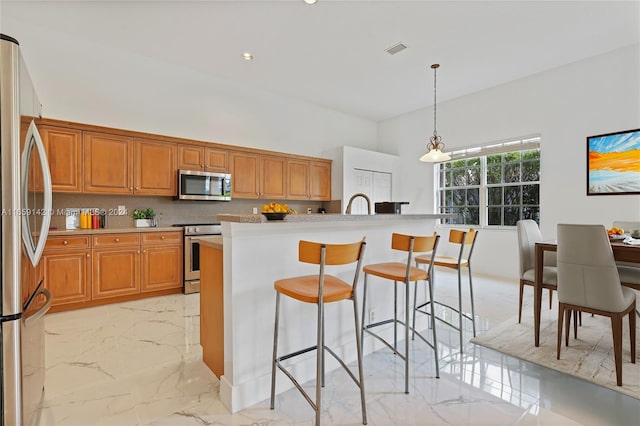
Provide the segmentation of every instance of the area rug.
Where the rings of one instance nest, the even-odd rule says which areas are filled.
[[[473,343],[564,373],[589,381],[640,400],[640,349],[636,350],[636,364],[631,364],[628,316],[623,321],[623,372],[622,376],[623,386],[616,386],[616,378],[610,318],[583,314],[582,326],[578,328],[578,340],[573,338],[573,323],[569,346],[562,345],[560,360],[556,360],[557,318],[557,310],[543,308],[541,321],[540,346],[536,348],[534,342],[533,311],[531,307],[526,307],[527,314],[523,311],[522,323],[518,324],[516,316],[472,339]],[[640,327],[637,327],[637,348],[640,347]]]

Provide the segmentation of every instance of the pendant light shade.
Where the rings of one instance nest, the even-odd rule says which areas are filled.
[[[441,142],[441,138],[437,133],[436,119],[437,115],[436,113],[437,109],[436,100],[436,72],[440,65],[438,64],[434,64],[430,66],[434,71],[434,126],[433,135],[431,136],[427,145],[427,153],[420,157],[419,161],[428,162],[438,162],[447,161],[451,159],[450,155],[444,152],[445,144]]]

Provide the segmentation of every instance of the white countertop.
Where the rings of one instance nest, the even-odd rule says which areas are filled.
[[[222,222],[251,223],[276,223],[280,222],[299,223],[338,222],[386,221],[391,220],[407,220],[414,219],[418,220],[429,219],[441,219],[453,216],[449,214],[407,214],[403,215],[389,214],[359,215],[331,214],[289,214],[282,220],[267,220],[265,216],[261,214],[217,214],[217,221]]]

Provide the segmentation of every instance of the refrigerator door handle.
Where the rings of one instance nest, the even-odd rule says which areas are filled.
[[[42,294],[46,297],[46,301],[44,305],[37,311],[28,317],[24,317],[23,322],[25,327],[28,327],[30,323],[42,317],[47,313],[51,306],[52,302],[52,297],[50,292],[46,288],[42,287],[37,293],[35,293],[33,297],[29,302],[25,308],[34,300],[35,300],[37,296]]]
[[[52,208],[52,186],[49,166],[43,143],[34,121],[32,120],[27,132],[25,146],[22,157],[22,178],[21,182],[22,188],[22,207],[28,210],[22,216],[22,238],[25,246],[25,250],[32,264],[36,266],[43,252],[49,230]],[[28,179],[30,158],[34,148],[37,152],[39,157],[43,180],[43,197],[44,206],[41,210],[31,212],[27,203],[29,190],[29,183]],[[39,214],[43,216],[41,228],[39,231],[38,242],[35,244],[28,218],[30,214]]]

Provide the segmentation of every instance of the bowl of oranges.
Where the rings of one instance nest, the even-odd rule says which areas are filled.
[[[613,241],[617,240],[621,240],[624,239],[624,229],[615,226],[607,230],[607,233],[609,237],[609,239]]]
[[[261,212],[265,216],[267,220],[282,220],[289,214],[296,214],[297,212],[293,209],[289,208],[288,204],[281,204],[274,202],[263,204]]]

